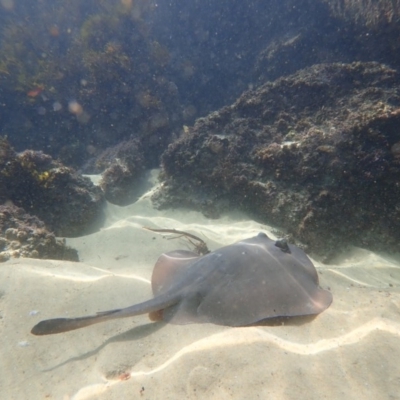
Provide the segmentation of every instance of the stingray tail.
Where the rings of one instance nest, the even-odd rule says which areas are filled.
[[[121,310],[113,310],[106,312],[102,312],[95,315],[77,318],[58,318],[46,320],[41,321],[32,328],[31,333],[34,335],[47,335],[60,333],[74,330],[88,326],[111,319],[113,319],[113,314]]]
[[[100,312],[95,315],[75,318],[58,318],[41,321],[32,328],[31,333],[34,335],[48,335],[71,331],[109,320],[120,318],[124,318],[159,311],[175,304],[179,301],[179,296],[166,294],[144,302],[126,308]]]

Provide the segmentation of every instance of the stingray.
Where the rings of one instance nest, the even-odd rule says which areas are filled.
[[[123,318],[149,313],[150,319],[180,324],[191,323],[211,323],[228,326],[242,326],[251,325],[269,319],[281,317],[293,317],[319,314],[331,305],[332,299],[331,292],[320,288],[317,272],[311,261],[301,249],[282,240],[272,241],[265,233],[260,233],[256,236],[224,247],[203,256],[187,250],[177,250],[162,254],[156,262],[152,276],[153,298],[130,307],[101,312],[94,315],[75,318],[58,318],[41,321],[31,329],[33,335],[45,335],[69,331],[114,319]]]

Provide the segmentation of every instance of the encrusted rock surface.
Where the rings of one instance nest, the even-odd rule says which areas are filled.
[[[16,153],[10,146],[6,139],[0,139],[0,205],[10,201],[15,205],[22,208],[28,213],[37,217],[43,221],[48,229],[58,236],[78,236],[92,232],[96,229],[101,220],[103,213],[104,196],[100,188],[94,185],[89,178],[83,177],[73,169],[65,166],[42,152],[27,150],[21,153]]]
[[[66,246],[65,240],[57,239],[52,233],[47,230],[44,223],[36,217],[29,215],[22,209],[12,205],[0,205],[0,262],[4,262],[11,258],[17,258],[22,257],[48,259],[54,259],[75,261],[79,261],[78,254],[76,250]]]
[[[135,139],[131,139],[122,142],[103,151],[100,155],[89,160],[82,170],[84,173],[95,174],[102,174],[100,182],[100,186],[104,193],[106,199],[110,202],[121,206],[133,203],[137,199],[140,183],[143,178],[145,170],[145,164],[143,150],[139,140]]]
[[[209,216],[217,216],[226,209],[237,208],[247,211],[260,220],[271,223],[286,231],[291,238],[301,242],[311,251],[327,259],[345,246],[351,244],[378,250],[396,250],[400,237],[400,112],[400,78],[396,71],[384,65],[371,62],[346,64],[337,63],[316,65],[242,94],[235,103],[196,121],[195,125],[183,136],[171,145],[162,157],[162,189],[152,197],[157,207],[186,206],[200,209]]]

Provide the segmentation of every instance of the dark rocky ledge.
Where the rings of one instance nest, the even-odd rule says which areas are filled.
[[[78,254],[76,250],[66,246],[65,239],[57,239],[52,233],[47,230],[44,223],[37,218],[26,213],[23,209],[10,205],[0,205],[0,262],[4,262],[11,258],[20,258],[18,257],[79,261]]]
[[[95,231],[101,222],[103,212],[104,196],[102,190],[91,182],[89,178],[84,177],[71,168],[67,167],[40,151],[27,150],[21,153],[16,153],[5,138],[0,138],[0,204],[11,203],[24,209],[27,213],[36,216],[44,222],[47,228],[57,236],[75,237]]]
[[[285,231],[292,239],[304,244],[308,250],[327,259],[345,246],[354,245],[380,250],[395,250],[400,238],[400,108],[399,73],[383,64],[370,62],[346,64],[337,63],[316,65],[242,94],[235,103],[196,121],[195,125],[169,147],[162,157],[162,187],[152,198],[159,208],[185,206],[201,210],[210,217],[216,217],[225,210],[236,208],[246,211],[256,219],[272,224]]]

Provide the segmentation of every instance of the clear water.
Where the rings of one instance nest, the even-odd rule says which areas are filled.
[[[346,250],[338,249],[328,264],[313,258],[322,287],[330,289],[334,300],[330,308],[312,320],[292,320],[276,326],[265,325],[235,328],[206,324],[175,325],[151,321],[145,316],[112,321],[63,334],[35,337],[29,331],[39,320],[57,317],[76,317],[130,305],[151,298],[151,272],[160,253],[191,246],[181,238],[169,241],[167,236],[141,229],[145,226],[190,231],[202,237],[212,250],[264,231],[273,237],[277,230],[240,211],[229,210],[218,219],[207,218],[199,211],[182,208],[156,210],[149,199],[158,185],[160,158],[171,142],[184,136],[197,119],[233,103],[243,92],[320,63],[380,62],[398,71],[400,63],[398,47],[400,5],[398,1],[324,0],[249,1],[147,0],[55,0],[0,0],[0,136],[5,136],[17,153],[29,149],[40,151],[98,179],[102,168],[92,162],[102,151],[131,138],[141,138],[146,145],[143,162],[145,173],[132,203],[122,207],[107,203],[101,227],[92,233],[67,239],[67,244],[78,250],[80,262],[13,257],[0,264],[0,397],[6,399],[300,399],[400,399],[399,337],[400,333],[400,260],[396,253],[349,246]],[[0,202],[9,204],[8,188],[0,181]],[[110,152],[106,162],[116,157]]]

